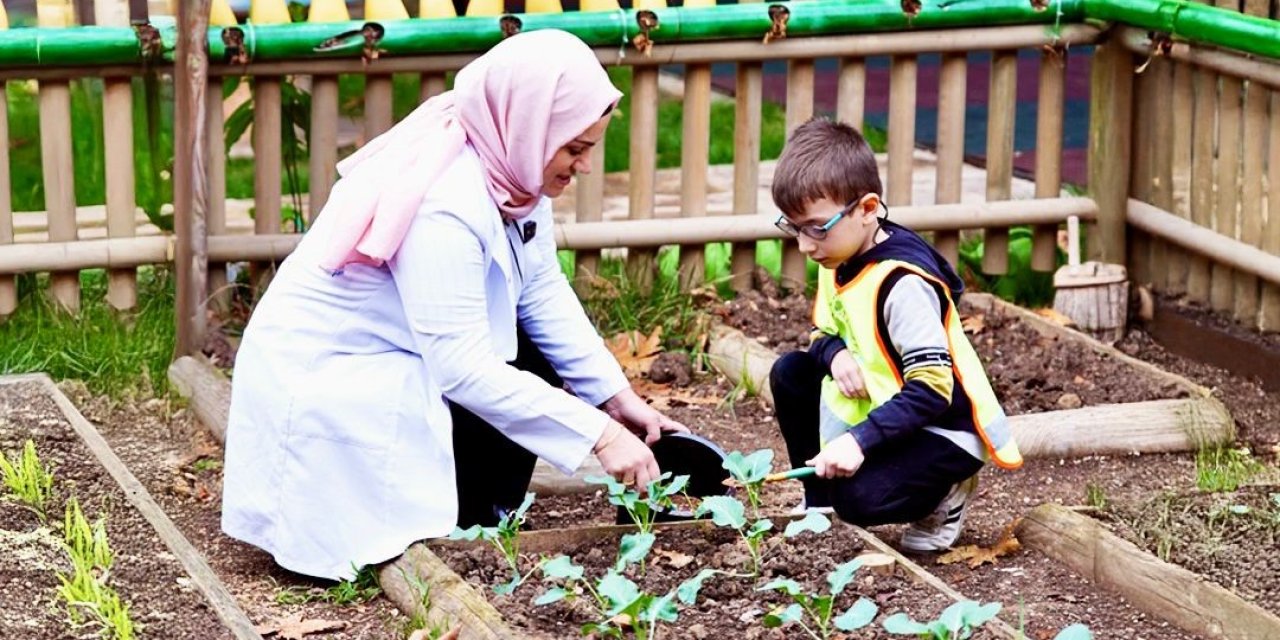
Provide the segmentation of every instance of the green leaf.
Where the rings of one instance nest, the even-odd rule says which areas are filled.
[[[631,564],[643,561],[648,555],[656,539],[654,533],[636,533],[623,536],[620,542],[619,555],[615,568],[620,571]]]
[[[780,611],[775,610],[766,615],[763,620],[764,626],[768,628],[776,628],[801,620],[804,614],[803,608],[798,604],[793,604]]]
[[[936,620],[928,624],[926,633],[930,634],[933,638],[953,640],[957,638],[958,633],[954,633],[945,623],[940,620]]]
[[[793,580],[784,578],[777,578],[762,586],[757,588],[757,591],[765,591],[772,590],[781,591],[793,597],[804,592],[800,584]]]
[[[952,604],[945,609],[939,616],[936,622],[941,623],[946,630],[953,633],[959,631],[967,615],[978,606],[978,603],[970,600],[964,600]]]
[[[474,525],[464,530],[457,527],[449,534],[448,539],[453,540],[473,541],[484,538],[486,531],[481,525]]]
[[[661,597],[651,599],[644,611],[641,618],[649,622],[651,627],[658,620],[669,623],[676,622],[678,618],[678,609],[674,601],[675,597],[675,593],[669,593]]]
[[[1087,626],[1077,623],[1069,626],[1060,631],[1053,640],[1093,640],[1093,635]]]
[[[766,518],[763,518],[754,522],[746,535],[750,538],[755,538],[773,529],[773,524],[771,520]]]
[[[827,579],[830,586],[830,594],[839,596],[853,579],[854,575],[863,564],[863,560],[859,557],[838,566],[829,574]]]
[[[820,534],[825,532],[831,528],[831,520],[824,515],[815,511],[808,511],[804,518],[790,522],[786,527],[784,531],[784,537],[790,538],[804,532],[809,531]]]
[[[611,604],[605,615],[612,617],[621,613],[633,605],[640,596],[640,590],[632,581],[616,573],[611,571],[602,578],[597,585],[597,592]]]
[[[533,601],[534,606],[542,606],[549,605],[564,599],[568,595],[568,591],[561,587],[555,587],[550,589]]]
[[[851,631],[859,629],[868,625],[878,613],[878,608],[876,604],[863,596],[843,614],[837,617],[834,621],[836,628],[845,631]]]
[[[703,500],[695,513],[696,518],[710,513],[713,521],[717,526],[731,527],[735,529],[741,529],[746,525],[745,514],[745,508],[741,502],[729,496],[712,496]]]
[[[662,488],[662,484],[668,480],[671,476],[671,472],[663,472],[660,476],[650,481],[646,486],[646,494],[651,500],[656,496],[661,495]]]
[[[557,579],[580,580],[584,573],[583,567],[574,564],[569,556],[565,555],[560,555],[542,564],[541,568],[545,579]]]
[[[735,479],[744,484],[752,484],[761,482],[770,472],[772,468],[772,462],[774,453],[772,449],[762,449],[745,456],[740,452],[735,451],[727,455],[722,465]]]
[[[494,592],[500,595],[511,595],[522,583],[522,578],[518,576],[514,576],[510,582],[500,585],[498,585],[493,588]]]
[[[587,484],[605,484],[610,495],[618,495],[627,491],[627,486],[610,476],[588,476],[584,479]]]
[[[925,625],[912,619],[907,613],[896,613],[883,621],[882,626],[889,633],[897,635],[918,635],[929,632],[929,628]]]
[[[663,488],[661,495],[663,498],[679,495],[687,487],[689,480],[689,475],[681,475],[675,477],[670,484]]]
[[[977,628],[995,618],[1002,609],[1002,604],[998,602],[993,602],[980,606],[976,606],[965,611],[964,620],[965,625],[971,628]]]
[[[834,598],[828,595],[816,596],[808,596],[806,595],[796,599],[802,604],[805,604],[803,599],[808,598],[808,607],[812,610],[816,610],[816,618],[823,620],[829,620],[833,610],[834,604]]]
[[[243,135],[253,121],[254,115],[253,100],[247,100],[238,107],[227,117],[224,123],[224,139],[225,149],[229,152],[232,147]]]
[[[1251,510],[1249,506],[1240,504],[1234,504],[1227,507],[1231,514],[1238,515],[1244,515],[1250,513]]]
[[[521,504],[514,513],[513,518],[523,521],[525,515],[535,500],[536,494],[532,492],[527,492],[522,503]]]
[[[695,576],[685,581],[679,585],[676,591],[678,597],[681,602],[687,605],[692,605],[695,601],[698,593],[706,579],[717,573],[717,571],[709,569],[703,569]]]

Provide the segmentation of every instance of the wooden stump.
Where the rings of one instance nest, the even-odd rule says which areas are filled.
[[[1126,329],[1129,284],[1125,267],[1121,265],[1092,262],[1087,262],[1083,264],[1063,267],[1054,274],[1054,285],[1057,290],[1054,302],[1054,310],[1070,318],[1080,330],[1108,344],[1113,344],[1123,337]]]

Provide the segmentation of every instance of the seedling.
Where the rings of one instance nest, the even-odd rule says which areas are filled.
[[[696,512],[696,516],[711,514],[713,523],[719,526],[732,528],[738,531],[746,543],[752,562],[752,578],[759,575],[764,553],[762,546],[766,536],[773,528],[773,522],[767,518],[757,519],[749,523],[746,517],[744,505],[736,499],[728,496],[712,496],[703,500]],[[823,533],[832,525],[827,517],[815,511],[809,511],[804,518],[789,523],[784,531],[784,537],[790,538],[807,531]]]
[[[636,640],[656,640],[661,622],[672,623],[678,621],[679,603],[693,605],[704,581],[719,572],[705,569],[664,595],[649,594],[615,570],[611,570],[593,584],[584,577],[584,568],[573,563],[569,556],[561,555],[541,564],[544,580],[561,583],[547,590],[533,602],[538,606],[545,606],[586,593],[590,594],[597,613],[597,621],[585,624],[580,630],[583,635],[597,634],[603,637],[624,637],[626,627],[632,628]]]
[[[75,626],[91,622],[100,626],[104,637],[116,640],[133,640],[134,631],[127,605],[106,582],[114,559],[105,530],[105,521],[101,517],[91,526],[84,516],[77,499],[71,498],[66,507],[64,517],[64,547],[71,561],[72,569],[70,576],[59,573],[60,586],[56,589],[57,596],[66,601],[69,620]]]
[[[672,497],[678,495],[686,488],[689,479],[688,475],[677,476],[668,483],[671,473],[663,473],[659,478],[650,482],[643,497],[636,491],[630,489],[624,484],[609,476],[593,476],[586,479],[587,483],[607,485],[610,503],[625,509],[637,527],[639,532],[623,536],[620,542],[619,556],[615,567],[616,571],[622,571],[631,564],[643,562],[656,539],[652,528],[657,514],[676,507]]]
[[[534,500],[536,494],[529,492],[518,509],[503,516],[495,527],[485,527],[474,525],[465,530],[457,528],[447,537],[451,540],[463,540],[468,541],[483,540],[490,543],[503,555],[512,572],[512,579],[509,583],[494,587],[495,592],[504,595],[514,592],[523,582],[529,574],[522,574],[519,567],[519,544],[518,535],[520,526],[524,523],[526,513]]]
[[[64,544],[76,570],[91,573],[95,570],[100,572],[100,577],[104,582],[106,573],[110,570],[114,557],[107,538],[104,519],[100,518],[90,525],[84,515],[77,499],[73,497],[67,503],[64,516]]]
[[[24,445],[23,451],[11,459],[0,455],[0,475],[5,485],[20,503],[34,511],[42,522],[46,519],[45,507],[52,494],[53,477],[51,472],[42,464],[36,452],[34,442],[28,438]]]
[[[926,623],[918,622],[905,613],[898,613],[891,616],[883,622],[884,629],[891,634],[900,635],[912,635],[925,640],[961,640],[970,638],[975,630],[988,622],[998,614],[1002,607],[1001,603],[995,602],[982,605],[976,602],[967,600],[958,602],[946,608],[937,619]]]
[[[727,455],[722,467],[730,472],[732,479],[736,484],[744,489],[755,516],[759,517],[761,489],[771,471],[774,452],[770,449],[762,449],[745,456],[740,452],[735,451]]]
[[[797,623],[813,640],[825,640],[832,637],[835,630],[848,632],[863,628],[872,622],[878,611],[877,605],[865,597],[861,598],[842,614],[833,620],[834,604],[836,599],[852,581],[855,573],[862,565],[862,559],[855,559],[838,566],[828,576],[829,589],[827,593],[817,594],[806,593],[798,583],[789,579],[776,579],[756,590],[761,591],[775,590],[787,594],[794,601],[789,606],[775,610],[764,617],[764,625],[769,628],[776,628]]]

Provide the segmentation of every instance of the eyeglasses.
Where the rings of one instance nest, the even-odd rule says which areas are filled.
[[[802,234],[814,240],[820,241],[825,239],[829,231],[833,227],[855,207],[859,205],[870,193],[849,203],[825,223],[819,224],[796,225],[781,214],[775,222],[775,226],[789,237],[795,238]]]

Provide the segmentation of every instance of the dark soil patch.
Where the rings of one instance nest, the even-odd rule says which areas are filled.
[[[1280,485],[1244,487],[1232,493],[1165,492],[1147,500],[1115,505],[1104,513],[1106,518],[1120,534],[1160,557],[1206,577],[1274,613],[1280,614],[1280,555],[1275,554],[1280,541]]]
[[[863,542],[846,529],[835,527],[822,535],[807,533],[791,539],[774,536],[771,544],[777,545],[765,561],[759,578],[718,575],[706,580],[695,604],[682,609],[676,627],[664,629],[662,636],[695,639],[746,638],[753,639],[806,637],[799,628],[766,629],[760,618],[770,611],[791,603],[778,592],[756,592],[756,588],[775,578],[791,578],[813,593],[825,593],[829,587],[825,577],[838,565],[856,557],[863,549]],[[530,636],[561,639],[575,637],[582,624],[604,618],[593,618],[588,595],[573,604],[566,603],[537,607],[531,602],[549,586],[534,579],[509,596],[494,595],[491,587],[506,582],[510,576],[504,560],[490,547],[445,547],[437,547],[436,552],[470,584],[482,591],[515,627],[530,632]],[[658,530],[658,540],[643,576],[634,565],[626,575],[649,593],[665,594],[705,568],[748,575],[752,566],[738,533],[725,529]],[[952,602],[944,595],[897,574],[885,577],[862,570],[835,604],[839,614],[863,596],[875,602],[881,610],[873,624],[851,635],[837,637],[890,638],[879,626],[882,619],[902,610],[918,619],[931,620]],[[612,538],[571,544],[559,550],[586,568],[586,576],[601,577],[615,561],[618,539]],[[973,638],[990,638],[996,636],[980,630]],[[688,564],[677,568],[669,557]]]
[[[373,640],[406,638],[405,619],[386,597],[348,604],[336,604],[317,599],[334,583],[295,574],[279,568],[269,554],[221,534],[220,524],[222,449],[188,412],[158,398],[118,401],[89,395],[81,385],[63,382],[62,387],[89,420],[94,422],[119,456],[144,485],[192,544],[199,550],[254,623],[265,624],[294,615],[311,620],[346,621],[345,629],[306,636],[318,640],[328,639]],[[277,602],[277,597],[287,591],[292,595],[311,598],[310,602],[291,604]],[[157,637],[192,638],[205,636],[195,634]]]
[[[105,515],[107,537],[115,555],[107,582],[127,604],[140,638],[231,638],[174,556],[140,513],[129,504],[124,493],[79,438],[51,398],[36,384],[0,384],[0,451],[10,455],[31,438],[42,461],[53,469],[55,497],[48,508],[49,522],[41,524],[33,513],[8,498],[0,501],[0,628],[2,637],[31,639],[81,637],[94,630],[90,628],[71,629],[66,617],[65,602],[56,600],[57,572],[70,573],[70,562],[61,546],[63,515],[66,501],[75,496],[90,522]]]

